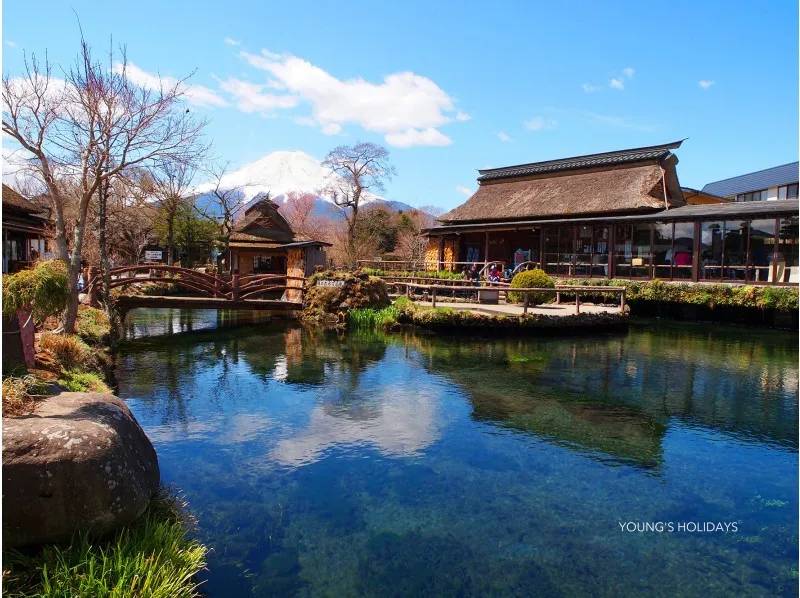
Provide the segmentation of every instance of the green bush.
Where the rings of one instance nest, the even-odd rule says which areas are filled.
[[[68,391],[75,392],[98,392],[107,393],[111,391],[102,378],[98,375],[94,373],[71,370],[64,370],[57,383]]]
[[[61,313],[65,309],[69,296],[67,266],[65,262],[57,260],[39,261],[33,268],[23,270],[14,274],[3,276],[3,313],[12,314],[19,310],[30,310],[35,323],[41,324],[47,318]]]
[[[110,334],[110,322],[106,313],[99,309],[88,306],[82,305],[79,308],[76,324],[76,332],[83,340],[90,343],[97,344],[107,339]]]
[[[510,286],[512,288],[554,288],[555,284],[554,280],[541,269],[532,269],[517,273],[512,280]],[[544,292],[542,293],[530,293],[530,304],[540,304],[552,299],[553,294]],[[508,292],[508,302],[520,303],[524,301],[524,293]]]
[[[671,283],[658,280],[648,281],[633,281],[617,279],[568,279],[557,281],[561,285],[626,287],[626,301],[632,304],[639,302],[655,302],[688,304],[714,308],[720,306],[763,309],[773,309],[784,312],[798,311],[798,287],[774,287],[751,285],[737,285],[690,283]],[[588,301],[593,299],[583,294],[582,299]],[[568,294],[562,293],[562,297],[568,298]]]
[[[406,278],[410,277],[417,278],[426,278],[442,280],[463,280],[465,275],[461,272],[445,270],[433,271],[396,271],[364,267],[361,271],[372,276],[385,277],[399,277]]]
[[[196,574],[205,567],[206,547],[186,536],[192,524],[184,513],[185,506],[176,499],[162,494],[152,501],[144,515],[132,526],[121,529],[105,540],[94,540],[86,534],[76,535],[68,545],[48,545],[31,554],[12,550],[3,551],[4,584],[4,595],[14,598],[40,596],[113,597],[132,596],[168,598],[174,597],[181,598],[199,595]]]

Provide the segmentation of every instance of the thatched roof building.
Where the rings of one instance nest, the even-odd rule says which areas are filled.
[[[462,205],[438,218],[443,223],[457,223],[525,219],[570,215],[602,215],[660,210],[686,205],[676,172],[677,158],[670,150],[681,146],[679,141],[674,143],[479,171],[477,192]]]
[[[478,190],[463,204],[439,217],[439,225],[428,229],[429,242],[425,260],[427,268],[463,269],[482,262],[485,273],[491,264],[500,264],[508,279],[521,268],[539,267],[551,274],[565,277],[638,278],[658,278],[670,280],[724,280],[770,284],[795,284],[799,281],[797,201],[756,201],[745,204],[733,203],[711,194],[681,187],[676,170],[678,159],[673,153],[683,141],[478,171]]]

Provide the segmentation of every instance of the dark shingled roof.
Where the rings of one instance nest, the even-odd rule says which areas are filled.
[[[710,183],[706,184],[703,188],[703,192],[726,197],[734,196],[739,194],[766,189],[773,186],[778,186],[793,183],[797,183],[799,179],[798,170],[800,162],[790,163],[750,173]]]
[[[572,169],[598,167],[636,162],[657,160],[670,154],[670,150],[678,148],[683,140],[665,144],[599,153],[498,168],[479,170],[478,182],[489,180],[512,177],[525,176],[534,174],[549,173]]]

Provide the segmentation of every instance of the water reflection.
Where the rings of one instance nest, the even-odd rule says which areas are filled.
[[[135,314],[131,324],[140,336],[122,345],[118,362],[119,389],[156,445],[165,481],[183,488],[200,522],[200,536],[214,547],[206,590],[209,595],[526,595],[534,587],[549,595],[692,594],[790,594],[797,556],[797,351],[792,335],[650,323],[627,334],[578,338],[450,339],[423,334],[330,334],[265,323],[217,329],[216,312],[191,313],[193,332],[149,337],[141,334],[165,327],[154,313]],[[738,520],[743,531],[735,536],[619,535],[617,520]]]

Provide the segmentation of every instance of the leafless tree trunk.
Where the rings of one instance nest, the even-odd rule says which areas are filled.
[[[396,173],[389,161],[389,153],[384,147],[371,143],[359,143],[352,146],[338,146],[331,151],[322,164],[331,169],[335,178],[325,191],[330,194],[336,204],[344,208],[348,227],[347,243],[350,265],[354,265],[356,253],[356,230],[361,202],[365,192],[378,192],[384,190],[384,184]]]
[[[222,244],[222,254],[225,258],[229,268],[232,268],[230,252],[230,239],[235,225],[245,206],[243,190],[248,185],[241,185],[229,187],[225,187],[224,180],[229,168],[229,163],[219,165],[213,165],[208,171],[212,178],[213,187],[212,192],[214,202],[220,213],[218,218],[211,215],[206,211],[201,211],[202,215],[217,222],[219,227],[219,239]],[[268,192],[266,198],[270,198]]]
[[[115,62],[113,51],[109,52],[109,65],[94,61],[88,44],[82,39],[77,61],[67,72],[64,81],[53,79],[48,59],[41,65],[34,57],[25,63],[25,75],[15,78],[5,76],[2,84],[3,108],[2,130],[29,154],[29,164],[47,188],[55,221],[55,241],[58,257],[68,262],[70,297],[63,319],[64,331],[74,331],[78,303],[77,286],[89,207],[103,184],[120,176],[128,169],[151,167],[169,160],[186,163],[194,161],[206,149],[199,143],[204,122],[195,120],[182,105],[183,81],[154,90],[137,87],[126,77],[127,63],[123,49],[120,62]],[[67,235],[65,184],[77,189],[77,208],[70,226],[72,233],[71,241]]]

